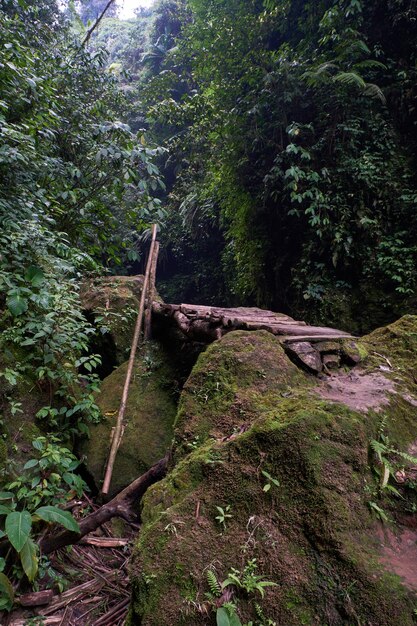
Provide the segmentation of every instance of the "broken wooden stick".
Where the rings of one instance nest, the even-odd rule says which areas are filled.
[[[80,540],[80,544],[93,546],[99,548],[112,548],[123,547],[130,543],[128,539],[117,538],[107,537],[85,537]]]
[[[62,547],[76,543],[83,537],[114,517],[121,517],[129,522],[137,516],[132,507],[144,494],[151,485],[161,480],[165,477],[167,470],[169,457],[167,455],[152,467],[144,474],[135,480],[111,500],[83,519],[79,523],[80,530],[78,533],[67,530],[61,531],[55,534],[44,536],[40,543],[40,549],[43,554],[48,554]]]
[[[107,495],[109,491],[115,460],[122,438],[123,422],[126,409],[130,385],[142,326],[146,296],[150,275],[156,240],[157,230],[157,226],[155,223],[152,228],[152,238],[145,276],[144,278],[138,314],[133,337],[128,367],[120,406],[117,418],[116,426],[111,446],[102,489],[102,494]]]

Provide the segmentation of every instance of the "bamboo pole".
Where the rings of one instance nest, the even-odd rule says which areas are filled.
[[[152,305],[155,297],[156,283],[156,277],[157,265],[159,253],[159,242],[155,243],[154,255],[152,261],[150,276],[150,283],[149,290],[147,307],[145,313],[145,326],[144,335],[145,341],[149,341],[151,337]]]
[[[157,226],[155,223],[152,228],[152,237],[150,250],[144,279],[136,324],[131,349],[128,367],[120,406],[117,418],[116,426],[110,452],[101,493],[107,495],[109,491],[115,460],[121,441],[123,434],[123,422],[127,404],[130,384],[133,372],[133,369],[143,321],[145,303],[156,242]]]

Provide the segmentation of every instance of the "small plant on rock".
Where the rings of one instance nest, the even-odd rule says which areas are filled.
[[[263,597],[265,592],[265,587],[277,585],[274,582],[262,580],[262,577],[256,574],[257,564],[256,559],[249,560],[243,571],[241,571],[233,567],[223,582],[219,582],[214,570],[207,570],[207,580],[210,590],[209,592],[205,594],[207,600],[206,607],[212,607],[216,612],[216,622],[217,626],[243,626],[237,612],[239,589],[250,596],[257,592]],[[259,626],[275,626],[275,623],[265,617],[259,603],[255,603],[254,607],[256,614],[259,619]],[[255,622],[250,622],[244,626],[255,626]]]
[[[270,490],[272,486],[279,487],[280,485],[279,481],[268,473],[268,472],[262,470],[262,474],[266,480],[266,482],[264,486],[263,485],[263,490],[266,494]]]
[[[224,531],[226,528],[226,519],[230,519],[234,516],[230,513],[231,509],[231,505],[228,505],[223,508],[224,507],[216,506],[218,513],[218,515],[214,518],[218,521],[221,526],[222,524]]]
[[[232,568],[227,577],[221,584],[221,588],[224,589],[229,586],[233,585],[239,589],[241,589],[248,594],[259,592],[262,597],[264,597],[266,587],[276,586],[275,582],[262,580],[262,576],[256,574],[257,564],[257,559],[250,559],[242,571]]]

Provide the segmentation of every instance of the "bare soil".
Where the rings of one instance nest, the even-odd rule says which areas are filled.
[[[342,403],[354,410],[361,412],[372,409],[376,411],[385,405],[389,404],[389,393],[395,393],[395,384],[382,374],[377,372],[367,373],[362,370],[356,369],[346,372],[340,371],[319,382],[315,391],[323,399]]]
[[[378,532],[377,536],[380,548],[380,561],[391,571],[400,576],[405,586],[413,591],[417,591],[417,531],[407,528],[402,528],[398,534],[394,534],[392,530],[386,527],[381,527]]]

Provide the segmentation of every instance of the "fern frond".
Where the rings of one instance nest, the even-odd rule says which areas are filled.
[[[368,60],[361,61],[355,64],[353,68],[360,70],[360,69],[375,68],[386,70],[387,66],[383,63],[379,61],[372,59],[366,59]]]
[[[385,104],[386,100],[385,96],[381,89],[377,85],[370,83],[369,82],[366,86],[365,90],[365,94],[370,96],[374,98],[378,98],[379,99]]]
[[[370,446],[377,456],[379,461],[384,464],[386,461],[385,455],[389,453],[389,450],[385,444],[380,441],[375,440],[371,440],[370,442]]]
[[[407,461],[409,463],[415,465],[417,465],[417,458],[411,455],[406,452],[402,452],[398,450],[392,449],[391,452],[396,455]]]
[[[262,622],[264,621],[265,617],[261,607],[259,603],[255,603],[254,606],[256,615],[258,619]]]
[[[366,89],[366,83],[360,75],[355,72],[341,72],[332,78],[333,80],[340,83],[348,85],[355,85],[362,89]]]
[[[220,583],[219,583],[215,574],[212,570],[207,570],[206,577],[207,575],[207,580],[210,590],[210,591],[215,597],[219,597],[221,595],[222,591]]]

